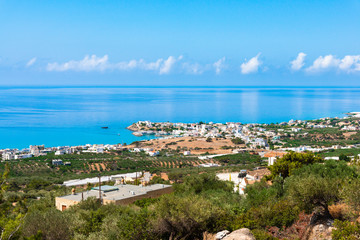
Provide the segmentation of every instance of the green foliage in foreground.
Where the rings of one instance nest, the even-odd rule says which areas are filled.
[[[354,222],[344,221],[344,222],[337,220],[335,220],[335,225],[334,223],[335,228],[332,232],[332,236],[334,240],[356,240],[360,239],[360,225],[358,222]]]
[[[328,218],[332,218],[329,206],[341,203],[350,207],[349,214],[344,214],[342,218],[345,222],[339,221],[334,222],[337,228],[333,233],[333,239],[358,239],[359,233],[359,225],[352,222],[359,216],[360,203],[358,189],[360,185],[359,170],[343,161],[328,161],[321,163],[316,156],[309,154],[292,154],[283,165],[287,167],[288,177],[276,175],[272,180],[271,184],[265,181],[258,182],[246,188],[246,195],[242,196],[237,193],[233,192],[233,184],[226,181],[221,181],[212,173],[197,173],[197,169],[188,172],[178,169],[173,174],[180,179],[174,186],[174,192],[155,199],[146,199],[140,200],[129,206],[102,205],[95,199],[89,199],[62,212],[55,209],[54,198],[59,195],[63,195],[69,190],[58,187],[47,190],[31,190],[35,196],[41,196],[40,200],[28,199],[22,203],[18,202],[17,207],[11,206],[11,200],[18,200],[4,188],[2,192],[0,225],[8,234],[17,229],[12,239],[106,239],[203,239],[203,232],[215,233],[226,229],[230,231],[245,227],[251,229],[257,239],[276,239],[271,235],[270,228],[276,228],[279,232],[286,234],[288,229],[297,229],[296,222],[304,211],[308,213],[317,212]],[[288,239],[292,239],[290,235],[282,235]]]
[[[272,166],[268,167],[271,172],[269,179],[273,179],[277,176],[282,176],[280,177],[286,178],[291,175],[294,170],[302,167],[302,166],[320,162],[323,160],[319,156],[315,156],[313,153],[307,152],[309,153],[303,153],[291,152],[278,159]]]

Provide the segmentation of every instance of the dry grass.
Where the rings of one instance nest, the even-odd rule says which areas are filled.
[[[175,150],[179,147],[183,149],[184,147],[191,151],[192,154],[202,154],[208,152],[211,154],[221,154],[232,153],[232,149],[220,149],[224,146],[228,146],[236,148],[245,145],[236,145],[230,141],[232,139],[217,139],[213,138],[211,142],[207,142],[205,138],[197,137],[199,138],[189,137],[180,137],[182,138],[160,139],[156,139],[147,141],[142,143],[140,147],[145,147],[150,144],[154,150],[171,149]],[[128,148],[135,148],[135,145],[128,145]]]
[[[345,219],[346,215],[348,215],[349,211],[350,211],[349,206],[343,203],[339,204],[336,204],[329,206],[329,211],[331,215],[334,219],[338,219],[342,220]]]
[[[353,135],[357,134],[357,132],[344,132],[343,135],[347,138],[348,138]]]

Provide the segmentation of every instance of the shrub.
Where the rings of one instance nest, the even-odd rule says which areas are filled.
[[[348,162],[352,159],[344,154],[340,154],[339,159],[340,160],[342,160]]]
[[[328,178],[322,178],[315,175],[310,175],[305,177],[294,176],[287,180],[288,194],[289,198],[295,202],[299,206],[309,212],[313,210],[316,207],[322,207],[324,210],[326,215],[330,217],[330,213],[328,208],[329,204],[336,203],[339,199],[339,182],[334,179]]]
[[[235,137],[237,138],[234,138],[230,141],[233,141],[231,142],[237,145],[241,144],[245,144],[245,143],[241,138]]]
[[[180,193],[193,193],[197,194],[210,190],[221,190],[229,192],[233,192],[233,184],[229,182],[219,180],[214,174],[210,174],[204,173],[205,174],[189,176],[185,177],[184,182],[183,184],[179,184],[175,186],[175,192]]]
[[[303,166],[323,161],[321,157],[316,156],[312,153],[302,153],[290,152],[279,159],[271,166],[269,166],[269,170],[271,171],[271,175],[267,178],[272,179],[276,178],[275,177],[280,175],[281,177],[285,178],[291,175],[294,170],[297,169],[301,168]]]
[[[275,240],[278,239],[274,237],[269,233],[265,230],[259,229],[255,229],[251,231],[253,234],[256,240]]]
[[[219,219],[227,218],[225,212],[205,199],[197,195],[191,195],[184,197],[185,196],[180,197],[175,195],[166,195],[156,204],[155,211],[157,215],[155,222],[155,230],[158,234],[160,239],[202,239],[203,233],[204,231],[214,232],[222,230],[225,226],[220,224]]]
[[[237,228],[243,227],[253,229],[260,228],[264,228],[272,226],[277,226],[275,227],[282,228],[287,227],[291,225],[297,219],[300,212],[299,208],[295,206],[288,201],[282,200],[274,204],[269,204],[271,203],[260,205],[261,206],[251,208],[249,211],[239,217],[236,224],[238,224]]]
[[[355,240],[360,239],[360,224],[357,222],[353,223],[348,221],[343,221],[335,220],[334,225],[335,228],[332,231],[332,236],[333,240],[346,240],[344,239],[351,240]]]
[[[347,204],[355,211],[358,212],[360,211],[360,190],[359,192],[360,186],[360,179],[355,179],[348,184],[346,184],[342,193],[342,196]]]
[[[29,214],[25,219],[23,227],[23,232],[24,236],[29,237],[39,235],[39,231],[43,239],[62,240],[71,239],[71,233],[69,228],[70,224],[63,214],[59,211],[54,209],[50,209],[44,212],[35,211]]]

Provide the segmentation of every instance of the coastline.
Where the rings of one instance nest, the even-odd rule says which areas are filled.
[[[141,141],[153,139],[157,139],[163,137],[172,137],[172,135],[168,133],[159,134],[155,131],[150,134],[146,133],[138,136],[132,134],[140,129],[134,127],[135,122],[131,124],[115,127],[113,125],[109,125],[109,129],[105,130],[101,129],[97,126],[85,128],[71,127],[0,127],[0,135],[7,136],[5,144],[0,144],[0,149],[15,148],[20,149],[28,147],[30,145],[40,145],[44,144],[47,146],[55,147],[60,146],[75,146],[89,144],[130,144],[136,141]],[[360,112],[350,112],[339,114],[339,116],[344,116],[360,117]],[[75,134],[76,134],[76,138],[68,137]],[[18,142],[20,138],[22,142]],[[255,124],[262,124],[260,123],[252,123]]]
[[[347,139],[352,139],[354,134],[360,131],[359,122],[360,117],[359,112],[350,112],[341,118],[337,117],[333,118],[328,117],[311,120],[292,120],[275,124],[247,123],[234,122],[220,123],[206,122],[190,123],[154,122],[146,121],[139,121],[130,125],[125,128],[136,140],[130,144],[121,143],[111,144],[102,143],[98,144],[87,144],[73,145],[69,144],[58,146],[46,147],[47,151],[64,151],[64,153],[68,153],[74,152],[79,149],[96,153],[103,152],[107,150],[115,150],[122,149],[126,146],[127,149],[143,148],[147,151],[159,151],[167,148],[175,150],[180,148],[191,151],[195,154],[205,154],[203,153],[216,154],[232,153],[262,149],[269,150],[271,146],[278,144],[287,146],[285,139],[291,139],[295,137],[306,138],[308,134],[317,129],[323,131],[327,129],[335,129]],[[18,154],[11,149],[3,147],[2,152],[12,152],[13,156]],[[22,154],[26,157],[28,152],[26,148],[22,150]],[[136,133],[141,134],[142,138],[136,137]],[[327,147],[320,144],[318,149]],[[103,133],[109,133],[106,129]],[[308,145],[306,149],[312,149]],[[312,144],[318,142],[314,140]],[[152,139],[146,139],[147,136]],[[42,145],[44,149],[44,144],[37,144]],[[313,136],[317,138],[320,136]]]

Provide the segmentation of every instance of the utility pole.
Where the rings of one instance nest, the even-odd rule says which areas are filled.
[[[99,181],[99,197],[100,205],[102,203],[101,198],[101,174],[98,175]]]
[[[137,185],[137,167],[135,167],[136,175],[135,185]]]

